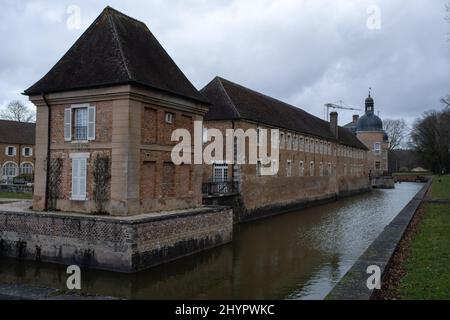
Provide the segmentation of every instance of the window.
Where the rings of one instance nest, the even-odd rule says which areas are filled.
[[[20,173],[23,174],[32,174],[33,172],[33,165],[30,163],[22,163],[20,169]]]
[[[87,120],[88,113],[88,109],[86,108],[79,108],[74,110],[74,140],[82,141],[86,141],[87,139],[88,119]]]
[[[284,149],[284,142],[285,144],[284,137],[284,133],[280,133],[280,149]]]
[[[376,161],[375,164],[375,169],[377,170],[381,170],[381,162],[380,161]]]
[[[88,155],[82,154],[75,154],[71,155],[72,161],[72,191],[71,200],[76,201],[87,201],[86,188],[87,166],[87,161]]]
[[[65,110],[64,119],[64,137],[66,142],[73,141],[91,141],[95,140],[95,130],[96,108],[92,106],[85,104],[80,105],[73,105],[72,107]]]
[[[25,157],[31,157],[33,155],[32,148],[28,147],[26,147],[22,149],[22,155]]]
[[[332,164],[330,163],[328,163],[328,176],[332,176]]]
[[[291,177],[292,175],[292,165],[291,160],[288,160],[287,163],[286,169],[286,173],[287,177]]]
[[[307,137],[305,140],[305,152],[309,152],[309,140]]]
[[[5,151],[5,155],[10,156],[15,156],[16,154],[16,148],[11,146],[7,146],[9,147],[6,147]]]
[[[298,136],[296,135],[294,135],[293,142],[293,150],[298,150],[299,146],[298,145]]]
[[[291,150],[292,148],[292,143],[291,134],[288,134],[287,137],[287,143],[286,148],[287,150]]]
[[[261,128],[257,127],[256,132],[257,141],[257,145],[258,147],[262,146],[260,136],[260,129]]]
[[[299,149],[300,151],[304,151],[305,146],[304,143],[304,138],[302,137],[300,137],[299,142]]]
[[[175,115],[172,113],[166,112],[165,115],[165,122],[168,124],[172,124],[174,123],[174,119]]]
[[[378,142],[374,144],[374,152],[376,153],[380,153],[381,149],[381,144]]]
[[[257,164],[256,171],[257,176],[261,176],[261,169],[262,165],[261,161],[258,160]]]
[[[324,163],[320,162],[319,167],[320,172],[319,173],[321,177],[324,175],[323,164]]]
[[[272,176],[274,176],[278,175],[279,168],[278,167],[278,161],[276,160],[272,160]]]
[[[304,175],[304,162],[302,161],[300,161],[299,166],[299,176],[303,177]]]
[[[9,178],[16,177],[18,174],[18,165],[12,162],[8,162],[3,165],[2,174],[5,177]]]
[[[314,161],[311,161],[310,164],[310,175],[311,177],[315,175],[315,170]]]

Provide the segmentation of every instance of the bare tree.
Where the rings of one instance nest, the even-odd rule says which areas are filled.
[[[446,106],[444,107],[450,107],[450,95],[446,95],[448,96],[441,98],[440,102]]]
[[[449,153],[450,143],[450,110],[444,110],[446,111],[439,112],[435,111],[427,112],[420,118],[416,122],[411,133],[412,144],[421,157],[424,163],[435,173],[447,172],[450,168],[450,157]]]
[[[389,137],[390,144],[389,149],[390,151],[393,150],[400,148],[403,144],[405,140],[407,133],[407,126],[405,121],[403,120],[385,119],[384,121],[383,119],[384,129]]]
[[[0,114],[0,118],[6,120],[22,122],[34,122],[35,120],[35,113],[23,103],[21,101],[15,100],[17,101],[11,101],[6,107]]]

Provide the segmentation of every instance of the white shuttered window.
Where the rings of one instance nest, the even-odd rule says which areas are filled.
[[[76,157],[76,156],[72,158],[72,195],[71,199],[77,201],[83,201],[87,200],[86,193],[86,188],[87,166],[87,157]]]

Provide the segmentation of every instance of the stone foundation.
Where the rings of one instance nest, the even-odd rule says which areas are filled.
[[[150,214],[124,218],[106,217],[57,213],[13,212],[0,212],[0,255],[23,259],[63,264],[128,273],[136,272],[232,241],[233,213],[231,208],[217,207],[207,207],[199,209]]]

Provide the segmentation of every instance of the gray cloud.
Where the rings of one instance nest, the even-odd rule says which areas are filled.
[[[338,0],[245,0],[225,1],[196,0],[106,1],[21,1],[7,0],[2,2],[0,17],[0,106],[13,99],[26,99],[19,94],[44,75],[68,49],[107,4],[123,12],[145,22],[191,81],[200,89],[215,76],[219,75],[303,108],[323,118],[323,103],[341,100],[355,106],[362,106],[369,86],[373,88],[376,106],[382,117],[406,118],[409,122],[426,110],[440,107],[439,98],[450,93],[450,42],[448,41],[450,24],[444,21],[446,0],[378,0]],[[66,9],[71,5],[77,5],[81,8],[82,30],[68,30],[66,23],[69,16]],[[366,23],[368,18],[367,7],[374,4],[379,6],[381,14],[381,30],[368,30]],[[350,120],[351,112],[341,112],[341,124]]]

